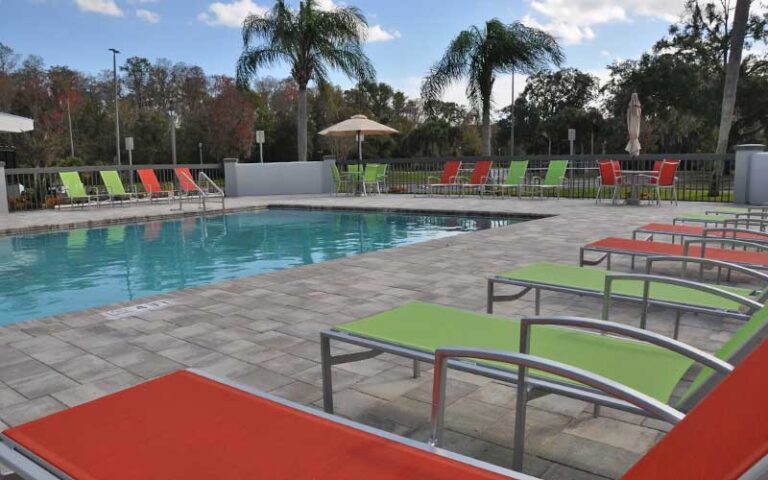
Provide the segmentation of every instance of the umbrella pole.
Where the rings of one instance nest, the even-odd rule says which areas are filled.
[[[361,131],[358,131],[357,135],[358,145],[358,173],[360,180],[359,191],[362,196],[365,196],[364,177],[364,173],[362,165],[362,148]]]

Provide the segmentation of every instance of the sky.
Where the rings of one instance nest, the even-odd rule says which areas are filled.
[[[363,11],[370,25],[365,49],[376,68],[378,79],[417,98],[421,81],[433,63],[439,59],[452,38],[462,30],[495,17],[505,22],[521,21],[527,25],[543,29],[557,37],[566,55],[566,64],[594,74],[604,80],[607,76],[606,65],[617,60],[637,58],[666,33],[668,26],[681,16],[684,0],[319,0],[324,9],[353,4]],[[47,65],[66,65],[84,72],[95,73],[112,67],[111,48],[121,50],[118,63],[131,56],[146,57],[153,61],[158,58],[198,65],[209,74],[233,75],[242,44],[239,26],[248,13],[262,14],[271,6],[269,0],[0,0],[0,41],[23,55],[41,55]],[[511,78],[503,75],[496,82],[494,101],[497,108],[509,104],[511,96]],[[447,89],[443,99],[465,104],[464,85],[456,84]],[[288,75],[288,67],[281,66],[264,71],[263,75],[281,78]],[[346,88],[353,82],[336,73],[332,80]],[[515,78],[518,95],[524,84],[525,76]]]

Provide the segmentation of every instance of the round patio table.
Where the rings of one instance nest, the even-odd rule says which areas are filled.
[[[621,174],[623,185],[629,185],[631,189],[629,198],[625,202],[626,205],[640,205],[640,188],[647,183],[647,180],[654,176],[658,172],[650,171],[628,170],[622,170]]]

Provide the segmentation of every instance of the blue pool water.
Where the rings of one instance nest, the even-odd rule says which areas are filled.
[[[271,209],[267,210],[203,218],[199,217],[40,234],[0,237],[0,325],[130,300],[165,292],[303,265],[455,235],[465,232],[508,225],[519,221],[508,218],[496,218],[316,210]]]

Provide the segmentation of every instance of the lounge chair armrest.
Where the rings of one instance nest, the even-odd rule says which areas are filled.
[[[524,412],[527,394],[526,383],[527,369],[550,373],[579,383],[595,389],[609,396],[614,397],[632,404],[656,418],[675,424],[684,418],[684,414],[665,404],[647,395],[612,380],[573,366],[523,353],[467,348],[438,348],[435,353],[433,390],[431,414],[431,433],[429,443],[435,446],[441,446],[444,421],[446,384],[448,361],[453,358],[464,358],[500,362],[517,366],[517,413]],[[516,447],[521,447],[525,422],[515,421],[516,426],[521,423],[520,428],[515,428],[515,437]],[[522,448],[515,448],[516,455],[514,460],[515,468],[520,468],[522,461]]]
[[[726,299],[747,307],[753,311],[762,308],[762,304],[756,301],[717,287],[680,278],[646,274],[630,274],[619,273],[615,274],[608,274],[605,278],[603,313],[603,319],[607,320],[613,281],[639,281],[644,283],[644,289],[643,298],[646,305],[647,305],[650,286],[653,283],[659,283],[677,286],[703,292]]]
[[[646,274],[651,274],[652,269],[654,264],[662,262],[667,262],[680,263],[684,266],[689,263],[693,263],[705,266],[718,267],[738,272],[752,277],[762,281],[768,285],[768,273],[764,273],[754,269],[737,264],[716,260],[699,257],[679,256],[651,256],[646,258]]]
[[[768,250],[768,245],[765,245],[753,242],[729,238],[715,237],[710,237],[706,238],[701,238],[689,239],[684,241],[684,253],[687,257],[689,249],[692,244],[702,244],[702,256],[704,253],[704,248],[707,244],[712,243],[729,244],[729,245],[755,248],[761,251]]]
[[[724,227],[720,228],[706,228],[702,231],[704,236],[711,236],[717,238],[729,238],[725,235],[729,233],[735,234],[730,238],[735,238],[735,235],[740,233],[758,236],[768,240],[768,232],[764,232],[747,229],[733,228]],[[723,235],[719,236],[711,235],[707,235],[711,233],[722,233]]]
[[[679,341],[654,332],[614,322],[580,317],[560,316],[552,317],[526,317],[521,319],[520,348],[521,354],[529,351],[531,327],[539,325],[548,325],[580,329],[592,330],[630,338],[641,341],[664,348],[691,359],[722,374],[726,374],[732,371],[734,367],[730,364],[706,352]]]

